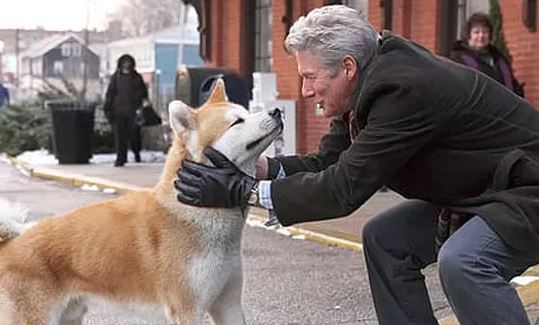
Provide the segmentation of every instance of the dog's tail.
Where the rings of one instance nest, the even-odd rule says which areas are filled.
[[[25,224],[28,216],[28,209],[22,205],[18,203],[12,203],[5,199],[0,197],[0,245],[15,237],[20,235],[27,227]]]

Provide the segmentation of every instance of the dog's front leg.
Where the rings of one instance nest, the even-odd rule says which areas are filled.
[[[216,325],[244,325],[246,324],[243,312],[241,300],[242,290],[242,269],[240,264],[235,268],[220,294],[212,304],[209,312]]]

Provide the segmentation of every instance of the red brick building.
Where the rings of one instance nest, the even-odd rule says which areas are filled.
[[[328,129],[328,120],[316,114],[313,103],[301,98],[301,81],[297,74],[295,59],[285,52],[283,42],[288,29],[297,18],[314,8],[328,4],[341,3],[361,10],[375,27],[379,29],[389,28],[395,32],[409,38],[442,55],[448,53],[452,43],[457,37],[460,21],[464,20],[479,3],[488,5],[488,1],[424,0],[336,0],[183,0],[194,5],[199,15],[201,38],[201,54],[209,66],[232,68],[249,80],[254,71],[270,71],[276,73],[279,98],[297,100],[297,151],[302,154],[316,149],[320,136]],[[539,109],[539,33],[537,29],[538,11],[537,0],[502,0],[501,4],[505,37],[512,56],[516,75],[519,80],[526,83],[527,98]]]

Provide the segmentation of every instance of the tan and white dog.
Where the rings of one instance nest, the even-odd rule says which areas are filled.
[[[81,324],[86,310],[87,297],[97,297],[121,303],[153,307],[162,305],[169,320],[176,324],[202,324],[207,311],[216,324],[238,325],[245,324],[241,303],[242,283],[242,267],[240,249],[241,235],[246,212],[241,209],[215,209],[186,206],[178,202],[173,184],[176,172],[185,158],[208,164],[201,151],[209,144],[221,152],[247,174],[254,175],[256,159],[282,130],[282,122],[279,115],[271,112],[248,114],[244,108],[228,101],[223,82],[219,80],[208,101],[196,110],[179,101],[169,103],[170,122],[175,134],[160,180],[153,189],[128,194],[119,198],[91,205],[41,222],[18,236],[12,236],[18,230],[6,224],[0,226],[0,325]]]

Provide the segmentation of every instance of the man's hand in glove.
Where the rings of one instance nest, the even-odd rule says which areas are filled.
[[[210,147],[203,149],[206,156],[216,167],[212,167],[191,161],[184,161],[182,168],[177,172],[178,179],[174,181],[174,185],[178,192],[177,199],[181,202],[190,205],[205,207],[213,207],[228,208],[240,206],[242,207],[246,206],[253,190],[258,181],[242,172],[230,161],[223,154]]]

